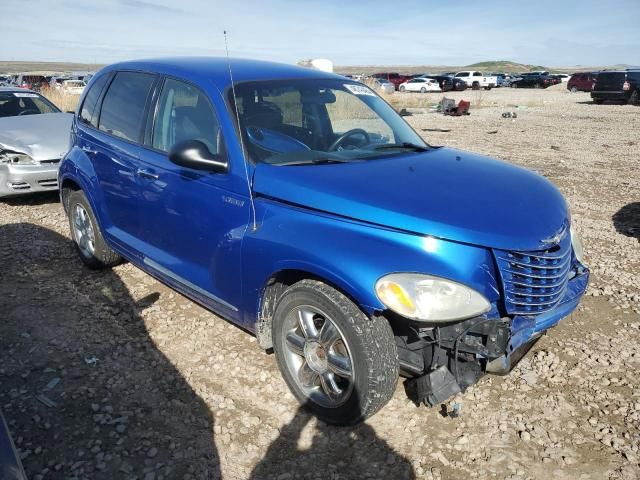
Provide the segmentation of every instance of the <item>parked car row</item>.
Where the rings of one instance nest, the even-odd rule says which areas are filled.
[[[53,72],[42,71],[35,72],[0,75],[0,86],[15,87],[32,90],[38,92],[51,88],[72,94],[81,94],[84,88],[93,75],[93,72],[71,72],[66,74],[62,74]]]
[[[461,91],[467,88],[476,89],[489,89],[501,87],[526,88],[546,88],[569,80],[570,74],[551,74],[547,71],[539,71],[517,74],[502,73],[498,72],[486,74],[482,72],[470,70],[471,71],[449,72],[435,74],[431,73],[420,73],[408,75],[404,75],[397,72],[384,72],[376,73],[370,76],[362,75],[347,75],[348,78],[369,84],[372,79],[378,80],[379,84],[372,83],[373,87],[378,91],[389,93],[389,85],[393,85],[395,91],[418,92],[445,91]],[[439,89],[434,88],[433,82],[429,85],[416,85],[421,83],[425,83],[424,79],[433,79],[438,83]],[[387,85],[384,89],[381,85]]]

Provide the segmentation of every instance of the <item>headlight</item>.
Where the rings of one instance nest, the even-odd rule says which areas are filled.
[[[10,151],[0,151],[0,164],[9,164],[30,165],[37,163],[28,155],[22,153]]]
[[[574,252],[576,258],[580,263],[584,265],[584,250],[583,246],[582,241],[578,233],[572,228],[570,231],[571,237],[571,241]]]
[[[415,320],[437,322],[453,321],[472,317],[485,313],[490,310],[491,306],[487,299],[482,295],[474,290],[459,283],[433,276],[413,273],[398,273],[384,276],[377,281],[375,288],[377,296],[384,305],[391,310],[401,315]]]

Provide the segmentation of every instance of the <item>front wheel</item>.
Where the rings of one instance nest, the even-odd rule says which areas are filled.
[[[404,92],[405,91],[405,87],[404,86],[400,86],[399,89],[400,92]]]
[[[480,88],[480,84],[478,82],[474,82],[472,85],[472,89],[475,90],[479,90]]]
[[[420,90],[421,93],[426,93],[427,91],[428,90],[424,87],[423,86]]]
[[[387,321],[381,317],[368,318],[359,308],[344,295],[324,283],[313,280],[303,280],[289,287],[283,294],[275,310],[272,327],[274,348],[279,368],[288,386],[296,398],[323,421],[338,425],[351,425],[364,420],[374,414],[388,402],[394,393],[398,377],[399,364],[393,333]]]
[[[572,86],[570,90],[572,94],[573,93],[577,93],[578,92],[578,88],[576,86]]]

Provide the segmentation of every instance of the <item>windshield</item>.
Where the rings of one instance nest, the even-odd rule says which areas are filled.
[[[421,151],[429,148],[424,142],[390,106],[365,85],[336,79],[306,79],[250,82],[237,84],[235,88],[241,130],[247,151],[252,161],[283,165],[357,161],[389,156],[408,151]],[[233,94],[230,90],[230,101],[233,102]]]
[[[60,112],[60,110],[44,98],[37,94],[32,92],[0,92],[0,117],[5,117],[52,113]]]

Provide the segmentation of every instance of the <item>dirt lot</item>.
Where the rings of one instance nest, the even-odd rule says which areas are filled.
[[[640,107],[590,104],[589,94],[569,94],[558,88],[546,91],[505,89],[451,95],[483,104],[467,117],[452,118],[429,112],[407,118],[431,142],[477,151],[535,169],[556,183],[570,202],[574,222],[585,242],[593,280],[579,310],[542,338],[513,372],[505,377],[486,377],[454,400],[462,404],[459,418],[443,417],[437,409],[417,408],[408,401],[400,384],[391,403],[367,423],[352,429],[330,428],[300,411],[277,371],[275,358],[260,351],[253,337],[178,295],[129,264],[98,274],[82,267],[72,248],[63,211],[55,196],[0,202],[0,404],[12,429],[30,478],[145,479],[219,478],[232,479],[449,479],[472,478],[547,479],[639,479],[640,401],[640,175]],[[504,111],[518,112],[515,120],[501,118]]]

